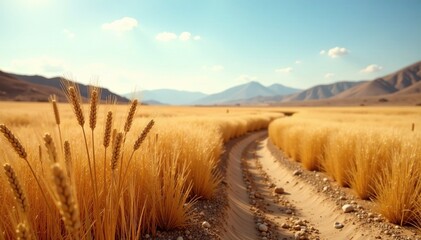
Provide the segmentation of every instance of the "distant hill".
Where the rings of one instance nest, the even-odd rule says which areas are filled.
[[[268,87],[264,86],[258,82],[253,81],[240,85],[232,87],[224,91],[207,96],[193,103],[199,105],[225,104],[230,104],[234,102],[242,102],[242,100],[246,100],[251,98],[258,97],[275,96],[287,94],[300,91],[300,90],[292,88],[287,87],[279,84],[274,84]]]
[[[346,90],[363,83],[365,82],[363,82],[342,81],[344,82],[338,82],[330,84],[320,85],[315,86],[301,92],[288,96],[283,99],[283,101],[297,101],[316,100],[329,98],[337,95],[341,93]]]
[[[400,91],[402,95],[403,94],[407,94],[412,91],[416,91],[414,86],[414,90],[407,90],[407,88],[410,89],[413,85],[417,85],[421,80],[421,61],[411,65],[393,73],[383,77],[379,78],[373,80],[349,89],[335,96],[336,99],[349,98],[358,98],[375,96],[379,96],[391,94],[399,94]]]
[[[51,94],[55,94],[60,98],[64,99],[65,97],[62,91],[52,87],[35,84],[30,83],[17,78],[7,73],[0,71],[0,100],[5,101],[48,101],[48,96]]]
[[[26,75],[10,74],[12,76],[18,79],[34,84],[44,86],[48,86],[59,90],[62,91],[61,80],[62,79],[58,77],[50,78],[42,77],[44,76],[34,75],[30,76]],[[106,88],[101,88],[101,100],[105,100],[110,96],[114,98],[119,102],[126,102],[130,101],[126,98],[112,92]],[[89,86],[84,84],[78,83],[76,83],[79,89],[80,93],[83,98],[89,98]],[[66,98],[61,98],[63,99],[59,99],[59,100],[63,100]],[[47,98],[48,100],[48,95]]]
[[[179,90],[167,89],[158,89],[156,90],[147,90],[124,94],[123,96],[130,98],[134,96],[139,99],[143,102],[159,102],[160,104],[179,105],[187,105],[204,97],[208,95],[200,92],[183,91]],[[150,104],[153,105],[155,104]]]

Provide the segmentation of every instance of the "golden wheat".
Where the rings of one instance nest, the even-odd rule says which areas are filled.
[[[77,203],[75,199],[74,193],[66,176],[60,165],[56,163],[51,167],[52,171],[53,181],[58,199],[57,207],[59,208],[63,221],[65,224],[66,228],[69,233],[73,233],[78,230],[81,226],[79,211]]]
[[[6,176],[10,186],[14,194],[16,201],[18,204],[20,210],[25,213],[28,209],[28,204],[27,199],[22,188],[17,176],[14,170],[10,164],[6,163],[3,167],[4,167],[5,173]]]

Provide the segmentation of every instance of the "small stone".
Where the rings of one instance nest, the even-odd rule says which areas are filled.
[[[292,210],[288,209],[284,212],[287,214],[292,214]]]
[[[323,182],[328,182],[328,178],[323,178]]]
[[[299,170],[295,170],[293,173],[294,176],[297,176],[302,174],[303,173]]]
[[[186,235],[190,235],[190,231],[188,230],[186,230],[185,233]]]
[[[322,191],[325,192],[329,189],[328,188],[326,185],[325,187],[323,187]]]
[[[377,222],[381,222],[381,218],[376,218],[378,217],[374,218],[373,217],[373,221]]]
[[[276,187],[274,190],[275,193],[279,194],[283,194],[284,193],[284,189],[281,187]]]
[[[290,227],[287,223],[283,223],[281,226],[282,228],[287,229]]]
[[[339,222],[335,222],[334,225],[335,228],[337,229],[341,229],[345,226],[343,224]]]
[[[177,240],[183,240],[183,238],[184,237],[181,236],[177,237]]]
[[[273,183],[271,183],[269,187],[269,188],[273,188],[277,186]]]
[[[202,227],[206,228],[210,228],[211,226],[209,222],[205,221],[203,222],[202,223]]]
[[[268,227],[264,224],[259,224],[258,226],[258,230],[261,232],[267,232],[268,231]]]
[[[346,204],[342,206],[342,209],[344,213],[349,213],[354,211],[355,210],[353,206],[349,204]]]
[[[149,234],[145,234],[144,238],[145,236],[145,239],[149,239],[150,237],[150,235]]]
[[[205,216],[205,215],[204,211],[202,211],[198,214],[201,216]]]
[[[346,197],[345,196],[341,196],[340,195],[339,200],[346,200]]]
[[[299,225],[295,225],[293,228],[293,229],[298,231],[301,230],[301,226]]]
[[[372,213],[368,213],[368,217],[371,218],[373,218],[375,215]]]

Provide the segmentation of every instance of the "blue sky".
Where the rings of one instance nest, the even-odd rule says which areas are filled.
[[[39,74],[50,77],[71,74],[77,81],[88,83],[94,79],[99,79],[99,84],[118,93],[126,93],[138,89],[170,88],[214,93],[232,86],[255,80],[267,85],[274,83],[301,88],[343,80],[365,80],[388,74],[408,65],[421,60],[421,1],[415,0],[341,0],[335,1],[305,0],[251,0],[247,1],[214,0],[210,1],[180,0],[125,0],[119,1],[100,0],[0,0],[0,70],[23,74]]]

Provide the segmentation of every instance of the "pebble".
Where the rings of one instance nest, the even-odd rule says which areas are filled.
[[[355,210],[353,206],[349,204],[346,204],[342,206],[342,209],[344,213],[349,213],[354,211]]]
[[[203,222],[202,223],[202,227],[206,228],[210,228],[211,226],[209,222],[205,221]]]
[[[323,187],[322,191],[325,192],[329,189],[328,188],[326,185],[325,187]]]
[[[287,214],[292,214],[292,210],[288,209],[285,211]]]
[[[260,232],[267,232],[268,231],[268,227],[264,224],[259,224],[258,229]]]
[[[283,223],[281,226],[282,228],[287,229],[290,227],[287,223]]]
[[[183,238],[184,237],[181,236],[177,237],[177,240],[183,240]]]
[[[346,197],[345,196],[341,196],[340,195],[339,200],[346,200]]]
[[[323,182],[328,182],[328,178],[323,178]]]
[[[146,238],[144,239],[149,239],[150,237],[149,233],[148,235],[147,233],[144,237]]]
[[[299,170],[295,170],[293,173],[294,176],[297,176],[302,174],[303,173]]]
[[[345,226],[343,224],[339,222],[335,222],[334,225],[335,228],[337,229],[341,229]]]
[[[283,194],[284,193],[284,189],[281,187],[276,187],[274,190],[275,193],[279,194]]]

